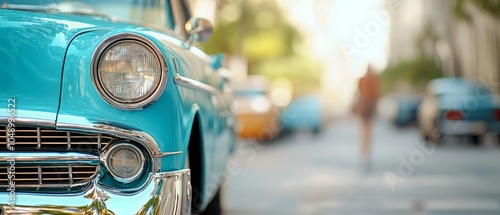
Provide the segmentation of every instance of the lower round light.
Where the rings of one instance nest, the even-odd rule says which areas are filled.
[[[112,146],[109,150],[106,156],[106,162],[108,169],[113,176],[119,181],[124,182],[129,182],[134,180],[139,177],[142,172],[144,168],[144,156],[140,149],[131,144],[123,143]]]

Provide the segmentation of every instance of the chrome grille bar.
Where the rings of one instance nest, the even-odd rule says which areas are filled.
[[[99,158],[100,152],[106,148],[116,137],[99,133],[67,130],[59,130],[47,127],[35,126],[16,125],[15,136],[16,143],[14,152],[10,151],[7,146],[8,138],[8,127],[4,124],[0,124],[0,189],[4,189],[9,187],[9,181],[8,177],[10,164],[9,160],[13,155],[15,159],[15,178],[13,179],[16,189],[23,189],[38,190],[46,188],[57,189],[70,189],[83,186],[87,184],[98,174],[100,162]]]
[[[69,181],[70,187],[73,183],[73,176],[72,171],[73,173],[72,164],[69,164],[68,168],[69,170],[69,174],[70,172],[69,177]]]
[[[53,129],[49,129],[38,127],[16,126],[15,136],[16,142],[15,147],[16,151],[23,150],[45,150],[49,151],[55,149],[60,149],[92,151],[96,153],[104,148],[112,141],[114,137],[101,135],[101,134],[59,130]],[[6,125],[0,125],[0,151],[6,151],[8,139],[7,129],[8,129]]]
[[[66,132],[67,140],[67,146],[69,150],[71,147],[71,135],[69,131]]]
[[[37,149],[40,149],[41,147],[41,134],[40,127],[37,127]]]
[[[38,166],[38,182],[41,186],[42,182],[42,168],[39,164]]]
[[[12,179],[15,183],[15,187],[20,189],[33,188],[37,189],[44,188],[63,188],[67,189],[87,184],[99,171],[99,166],[80,164],[71,164],[67,165],[16,165],[16,177]],[[4,167],[0,173],[0,188],[9,188],[8,167]]]
[[[10,164],[10,158],[14,158],[16,163],[25,164],[37,164],[41,163],[50,164],[61,164],[82,163],[95,165],[99,165],[99,156],[95,155],[78,153],[74,152],[45,152],[41,155],[40,152],[0,152],[0,165],[6,165]]]

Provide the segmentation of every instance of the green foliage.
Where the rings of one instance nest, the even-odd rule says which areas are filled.
[[[480,8],[494,16],[498,18],[500,18],[500,0],[476,0],[472,1],[474,3]]]
[[[466,21],[470,21],[471,19],[470,15],[465,11],[464,7],[465,3],[469,0],[457,0],[455,4],[453,9],[455,17],[456,17],[459,19],[465,20]]]
[[[250,69],[250,73],[258,73],[252,69],[260,62],[295,55],[293,44],[301,41],[301,37],[298,31],[290,24],[285,20],[279,8],[274,1],[270,0],[261,1],[257,0],[248,1],[248,0],[237,1],[233,0],[219,0],[216,15],[215,31],[211,39],[206,43],[201,46],[207,53],[212,54],[223,53],[231,55],[241,55],[247,58]]]
[[[294,47],[302,42],[302,37],[295,27],[285,19],[280,9],[276,4],[274,0],[217,0],[217,7],[214,33],[210,40],[201,47],[209,54],[213,54],[224,53],[228,55],[239,55],[245,57],[248,62],[248,74],[260,74],[265,76],[272,80],[282,77],[288,78],[293,84],[295,94],[302,94],[315,91],[319,88],[320,83],[321,68],[316,62],[300,53],[296,53]]]
[[[466,12],[464,7],[467,3],[471,3],[473,4],[484,11],[492,15],[497,18],[500,18],[500,0],[456,0],[456,2],[454,6],[454,13],[457,18],[465,20],[470,21],[471,19],[470,15]]]
[[[408,84],[414,87],[418,90],[422,90],[425,86],[427,82],[433,79],[442,77],[442,70],[438,67],[433,59],[428,57],[423,57],[412,60],[404,61],[394,65],[389,66],[380,76],[381,80],[382,90],[384,92],[390,92],[395,90],[397,84],[404,83]]]
[[[294,95],[302,95],[317,91],[319,89],[322,67],[315,61],[311,59],[297,56],[293,56],[264,62],[257,67],[259,74],[263,75],[273,80],[281,77],[285,77],[291,81],[294,87]]]

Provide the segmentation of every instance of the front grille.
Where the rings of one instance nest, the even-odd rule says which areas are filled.
[[[12,180],[15,184],[15,189],[32,188],[70,188],[83,185],[89,182],[98,172],[98,166],[82,164],[73,164],[63,165],[59,164],[53,165],[29,165],[15,164],[15,170],[14,177]],[[9,173],[9,166],[4,166],[0,172],[0,187],[5,188],[9,187],[8,175]]]
[[[106,147],[113,139],[112,137],[98,134],[86,133],[49,129],[38,127],[16,126],[15,129],[15,151],[31,151],[35,150],[50,151],[61,151],[59,150],[70,151],[87,152],[91,151],[96,152]],[[7,125],[0,125],[0,151],[8,151]]]
[[[43,156],[44,152],[68,152],[98,155],[112,142],[114,141],[115,137],[103,134],[61,130],[52,129],[44,127],[39,127],[20,125],[16,124],[14,138],[15,140],[14,151],[10,151],[8,147],[8,129],[6,125],[0,125],[0,152],[21,152],[40,152],[40,156]],[[48,190],[52,191],[76,189],[87,184],[96,176],[99,171],[99,165],[76,161],[72,163],[65,162],[55,163],[41,161],[37,162],[16,162],[13,182],[15,182],[15,188],[32,191],[37,190]],[[9,188],[8,176],[10,166],[8,160],[6,165],[0,165],[0,188]]]

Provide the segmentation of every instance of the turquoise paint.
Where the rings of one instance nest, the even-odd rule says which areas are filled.
[[[156,140],[162,152],[186,151],[189,137],[195,114],[199,115],[202,132],[204,160],[203,185],[204,206],[217,190],[210,189],[213,184],[218,184],[220,179],[218,175],[225,174],[225,165],[235,136],[232,128],[226,124],[226,118],[232,116],[227,103],[220,95],[215,96],[176,85],[173,81],[174,70],[173,59],[175,58],[179,66],[179,74],[205,83],[217,88],[221,81],[220,75],[212,69],[211,58],[196,48],[184,49],[180,40],[169,29],[155,30],[132,24],[111,21],[97,17],[54,13],[50,14],[7,10],[0,10],[0,65],[5,65],[2,75],[3,82],[0,86],[0,101],[7,103],[8,98],[16,98],[18,118],[44,119],[53,122],[87,125],[91,123],[100,123],[147,132]],[[141,110],[126,111],[112,107],[101,98],[92,82],[90,70],[93,52],[101,41],[110,36],[125,32],[140,34],[153,41],[165,56],[168,66],[168,75],[167,86],[161,97],[153,104]],[[164,158],[161,167],[162,171],[180,170],[184,167],[185,153]],[[5,118],[7,114],[6,109],[0,108],[0,118]]]

